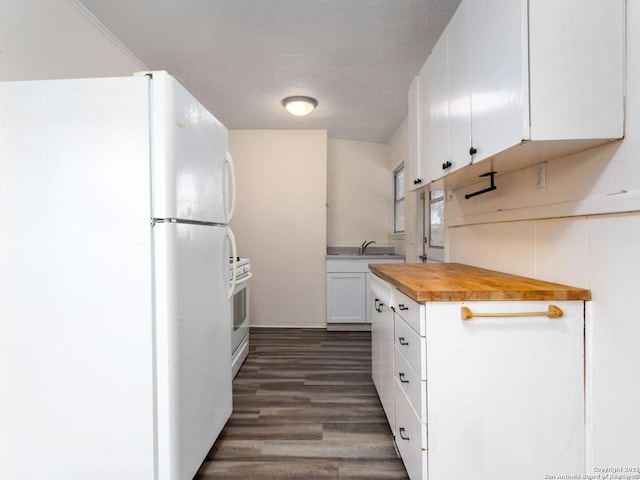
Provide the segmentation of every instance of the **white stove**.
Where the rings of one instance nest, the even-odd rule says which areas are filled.
[[[249,259],[236,257],[235,260],[230,258],[229,274],[231,279],[235,268],[236,277],[235,286],[232,297],[230,301],[232,323],[231,340],[232,362],[232,373],[234,378],[248,354],[249,348],[249,328],[250,324],[249,309],[249,281],[252,275]]]

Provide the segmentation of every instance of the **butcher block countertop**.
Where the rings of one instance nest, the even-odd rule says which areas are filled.
[[[591,300],[591,290],[582,289],[479,268],[455,263],[444,263],[440,264],[369,264],[371,271],[417,302],[434,301],[509,301],[532,300]]]

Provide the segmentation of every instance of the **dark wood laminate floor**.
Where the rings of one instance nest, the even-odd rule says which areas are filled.
[[[234,382],[234,412],[195,478],[201,480],[214,479],[307,480],[324,479],[377,480],[408,479],[403,465],[395,450],[391,433],[371,379],[370,332],[330,332],[318,329],[275,329],[253,328],[251,332],[250,353]]]

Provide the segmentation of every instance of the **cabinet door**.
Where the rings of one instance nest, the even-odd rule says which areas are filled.
[[[394,358],[393,349],[393,312],[388,305],[374,296],[371,306],[372,366],[372,377],[391,430],[395,431],[395,415],[393,393]]]
[[[529,4],[529,40],[531,135],[532,140],[560,139],[621,138],[624,130],[623,98],[624,72],[625,4],[623,0],[537,0]]]
[[[431,478],[438,480],[452,478],[475,478],[474,476],[462,477],[454,477],[447,475],[437,476],[433,476],[427,467],[428,458],[427,451],[427,424],[421,422],[412,407],[409,400],[403,391],[399,381],[395,378],[394,383],[394,392],[396,404],[396,412],[397,418],[396,427],[394,431],[396,443],[410,480],[424,480]],[[456,450],[451,445],[447,450]]]
[[[471,113],[469,65],[469,5],[468,1],[463,1],[454,15],[446,30],[448,44],[448,66],[449,70],[448,79],[449,111],[449,160],[452,164],[448,171],[453,172],[471,163],[471,156],[469,152],[471,145]]]
[[[393,375],[396,382],[396,387],[399,387],[406,396],[421,423],[427,423],[426,409],[427,405],[426,394],[426,381],[422,381],[410,364],[408,359],[404,356],[400,350],[396,346],[394,360],[394,368]]]
[[[366,322],[366,273],[329,273],[327,276],[327,323],[362,323]]]
[[[395,430],[394,379],[394,314],[391,308],[392,298],[392,286],[375,275],[368,276],[370,296],[371,297],[370,306],[372,348],[372,377],[392,432]]]
[[[409,189],[412,191],[419,188],[425,184],[421,176],[420,133],[420,101],[418,89],[419,75],[416,75],[410,85],[408,93],[408,157],[407,174]]]
[[[525,316],[461,319],[461,302],[433,302],[426,305],[427,377],[427,410],[429,430],[429,474],[431,478],[471,478],[479,480],[491,480],[516,476],[522,480],[538,480],[553,472],[584,473],[584,303],[579,301],[552,302],[564,311],[563,317],[551,319],[544,316]],[[550,302],[469,302],[465,305],[474,313],[502,314],[546,311]]]
[[[448,145],[449,141],[448,124],[448,77],[447,54],[447,38],[444,34],[438,42],[427,59],[419,77],[418,91],[421,104],[420,131],[421,150],[423,154],[422,161],[422,172],[427,182],[441,178],[446,172],[443,167],[449,159]]]
[[[369,304],[371,323],[371,343],[372,365],[372,379],[380,397],[381,395],[383,379],[382,374],[382,368],[384,360],[382,351],[383,349],[383,327],[379,310],[379,298],[372,292],[373,299]]]
[[[480,161],[521,142],[521,140],[529,138],[528,132],[527,43],[527,17],[526,0],[464,0],[469,2],[470,14],[470,67],[472,143],[477,152],[474,158],[474,162]]]

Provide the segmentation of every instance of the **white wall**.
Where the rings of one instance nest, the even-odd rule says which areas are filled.
[[[365,240],[375,240],[378,244],[389,245],[389,234],[393,228],[393,175],[389,166],[389,145],[383,144],[335,139],[329,139],[328,144],[327,199],[328,204],[327,215],[327,245],[359,245]]]
[[[11,80],[30,80],[128,75],[147,68],[114,39],[108,32],[100,29],[81,13],[83,9],[75,2],[63,0],[0,0],[0,81]]]
[[[640,466],[640,415],[636,412],[640,393],[640,323],[635,314],[637,307],[636,296],[640,289],[640,127],[640,2],[628,2],[627,134],[624,140],[565,158],[553,160],[547,164],[547,188],[534,190],[533,168],[496,178],[497,191],[465,201],[464,195],[474,187],[455,192],[445,206],[448,260],[592,289],[593,309],[592,340],[588,354],[594,357],[589,379],[593,394],[592,423],[593,442],[592,465],[602,468]]]
[[[236,165],[238,203],[231,226],[237,238],[239,256],[250,258],[254,275],[251,281],[251,323],[256,326],[293,326],[324,327],[326,323],[326,197],[327,174],[327,139],[325,130],[231,130],[229,134],[229,148]]]

